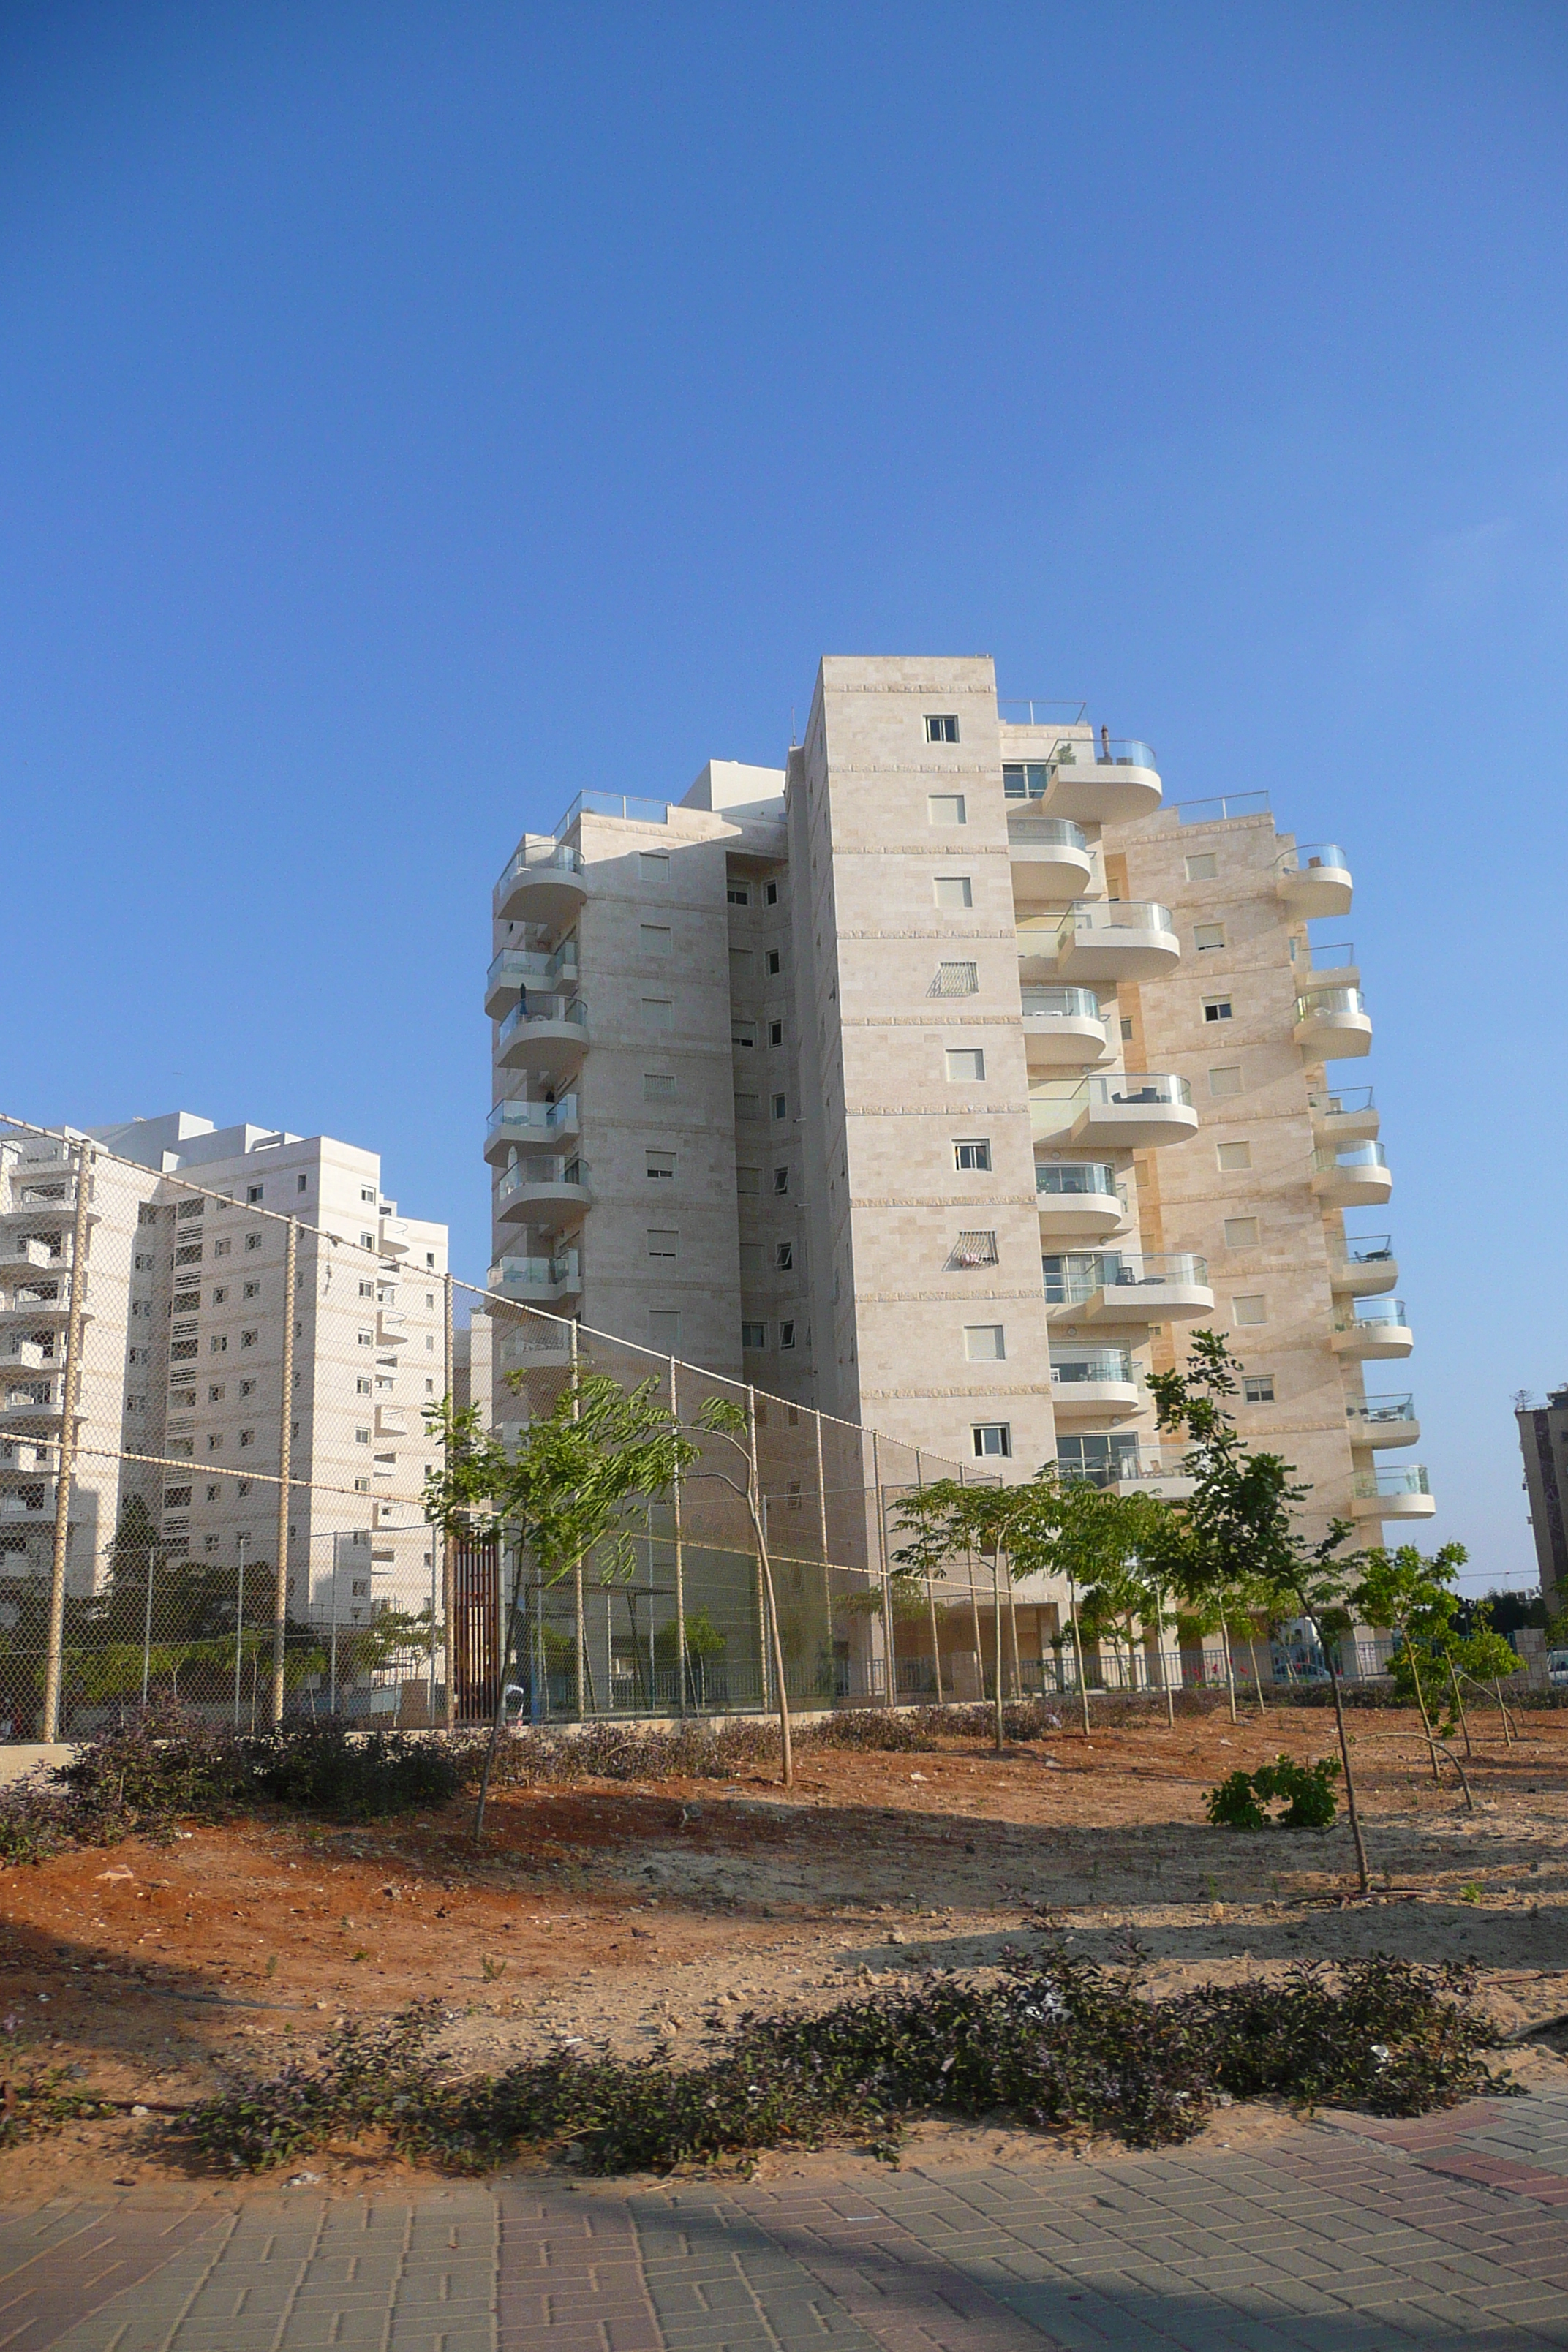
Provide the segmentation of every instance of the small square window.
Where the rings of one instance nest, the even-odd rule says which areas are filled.
[[[247,1203],[253,1204],[259,1203],[263,1197],[263,1186],[259,1184],[255,1184],[247,1187]]]
[[[749,1050],[756,1048],[758,1030],[757,1024],[752,1021],[731,1018],[731,1045]]]
[[[936,794],[928,796],[928,824],[939,827],[961,827],[966,825],[966,800],[963,794]]]
[[[1265,1297],[1260,1294],[1234,1297],[1232,1301],[1233,1319],[1237,1327],[1260,1325],[1268,1319]]]
[[[232,1245],[230,1238],[216,1239],[213,1245],[213,1255],[216,1259],[230,1254]],[[142,1259],[137,1259],[138,1268],[142,1265]],[[151,1265],[150,1258],[146,1264]]]
[[[367,1376],[363,1376],[356,1379],[356,1392],[363,1395],[370,1395],[372,1391],[372,1380]]]
[[[956,743],[959,740],[958,719],[954,714],[928,714],[925,720],[926,740],[935,743]]]
[[[222,1381],[209,1385],[208,1399],[211,1403],[224,1401],[226,1394],[226,1384]]]
[[[796,1326],[793,1319],[782,1320],[779,1327],[779,1346],[782,1350],[793,1350],[796,1344]],[[797,1499],[792,1496],[791,1507],[798,1507]]]
[[[1208,1000],[1204,1001],[1204,1016],[1205,1023],[1215,1023],[1229,1021],[1233,1016],[1232,1001],[1227,998]]]
[[[373,1188],[362,1187],[361,1193],[362,1203],[374,1206],[377,1203],[377,1192]]]
[[[976,1458],[992,1457],[1010,1458],[1012,1454],[1010,1423],[975,1424],[972,1429],[973,1452]]]
[[[259,1295],[259,1283],[256,1281],[249,1281],[242,1285],[242,1297],[248,1300],[258,1298]]]
[[[1189,881],[1212,879],[1217,877],[1217,856],[1213,852],[1189,854],[1185,862],[1186,877]]]
[[[765,969],[768,976],[778,976],[781,971],[781,951],[775,949],[767,950],[765,956]]]
[[[209,1339],[209,1352],[216,1354],[226,1353],[227,1339],[226,1335],[216,1335]]]
[[[228,1293],[226,1287],[219,1286],[213,1291],[212,1297],[212,1303],[215,1307],[226,1303]],[[247,1286],[247,1290],[252,1286]]]
[[[785,1271],[794,1269],[793,1242],[789,1240],[776,1242],[774,1248],[774,1264],[777,1270]]]
[[[1274,1376],[1268,1373],[1244,1376],[1243,1390],[1245,1402],[1251,1404],[1271,1403],[1276,1401]]]
[[[784,1045],[784,1023],[778,1020],[768,1023],[768,1041],[770,1048],[778,1048]]]
[[[1226,1097],[1239,1094],[1242,1089],[1242,1074],[1239,1066],[1227,1066],[1210,1069],[1208,1073],[1210,1097]]]
[[[245,1235],[245,1247],[247,1253],[259,1251],[263,1238],[259,1233],[249,1233]]]
[[[972,961],[944,961],[940,963],[931,993],[943,997],[969,995],[978,992],[977,965]]]
[[[973,1084],[983,1082],[985,1075],[984,1050],[975,1048],[949,1049],[945,1051],[946,1077],[950,1084]]]
[[[258,1328],[241,1331],[240,1341],[242,1349],[253,1348],[258,1344],[259,1334]],[[296,1336],[300,1336],[300,1325],[296,1323]]]
[[[1222,1171],[1233,1171],[1249,1169],[1251,1165],[1250,1144],[1245,1141],[1226,1141],[1216,1145],[1216,1163]]]
[[[645,1167],[647,1181],[659,1182],[675,1181],[676,1172],[676,1154],[650,1150],[646,1153]]]
[[[647,1234],[647,1254],[649,1258],[673,1262],[678,1256],[678,1232],[670,1229],[649,1229]]]
[[[353,1483],[353,1492],[367,1494],[371,1491],[371,1482],[368,1475],[355,1476]]]
[[[375,1247],[375,1236],[374,1233],[363,1232],[360,1238],[362,1249],[372,1250]]]
[[[742,1346],[744,1350],[759,1350],[766,1348],[766,1323],[760,1321],[742,1321],[741,1328]]]
[[[997,1325],[984,1324],[964,1327],[964,1349],[967,1360],[978,1362],[1004,1360],[1005,1356],[1005,1328]]]
[[[672,940],[671,927],[666,925],[644,923],[639,927],[643,954],[658,957],[667,957],[671,950]]]
[[[1228,1248],[1242,1249],[1256,1247],[1258,1240],[1258,1223],[1256,1217],[1244,1217],[1226,1218],[1224,1222],[1225,1243]]]
[[[971,878],[966,876],[941,876],[933,878],[934,902],[939,908],[963,910],[972,908],[973,898]]]
[[[219,1500],[221,1496],[221,1486],[216,1483],[208,1483],[205,1488],[205,1500],[210,1503]]]
[[[773,1190],[775,1196],[784,1196],[788,1194],[790,1183],[790,1172],[787,1167],[776,1167],[773,1173]]]
[[[645,1100],[658,1100],[673,1097],[676,1092],[676,1078],[672,1073],[644,1073],[642,1082],[643,1097]]]
[[[727,886],[727,903],[732,907],[749,908],[752,902],[751,887],[745,884],[731,882]]]
[[[639,869],[642,881],[658,886],[668,885],[669,879],[670,863],[668,855],[665,853],[639,852]]]
[[[959,1171],[990,1172],[992,1167],[991,1148],[988,1139],[967,1139],[953,1141],[954,1167]]]
[[[669,1030],[673,1025],[673,1003],[668,1000],[644,997],[641,1001],[642,1024],[645,1028],[654,1030]]]
[[[759,1196],[761,1192],[761,1170],[753,1166],[736,1166],[736,1185],[737,1194],[742,1196]]]
[[[254,1379],[247,1379],[241,1381],[238,1385],[238,1393],[242,1399],[247,1398],[253,1393],[256,1384]]]
[[[764,886],[763,896],[765,904],[769,906],[776,906],[779,898],[779,887],[776,880],[769,880]]]
[[[773,1093],[771,1097],[771,1108],[773,1119],[776,1122],[784,1120],[788,1118],[787,1097],[783,1093]]]
[[[362,1279],[358,1285],[358,1296],[364,1299],[373,1299],[375,1296],[375,1286],[373,1280]]]
[[[1194,947],[1200,952],[1224,949],[1226,943],[1225,929],[1221,924],[1201,924],[1194,927]]]
[[[367,1445],[371,1443],[371,1432],[368,1426],[356,1427],[354,1434],[356,1444]]]

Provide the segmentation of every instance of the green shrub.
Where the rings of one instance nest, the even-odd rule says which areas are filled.
[[[243,1743],[243,1766],[249,1790],[294,1809],[320,1812],[342,1820],[363,1820],[447,1801],[458,1793],[468,1778],[470,1751],[465,1747],[384,1729],[355,1735],[336,1720],[330,1719],[289,1727]]]
[[[1204,1803],[1210,1824],[1248,1831],[1260,1831],[1268,1826],[1268,1818],[1263,1810],[1254,1775],[1240,1768],[1226,1777],[1216,1788],[1205,1793]]]
[[[1272,1824],[1286,1829],[1320,1829],[1331,1826],[1336,1815],[1336,1798],[1332,1784],[1341,1769],[1336,1759],[1326,1759],[1304,1766],[1284,1753],[1250,1773],[1237,1769],[1204,1797],[1205,1809],[1211,1825],[1258,1832]],[[1264,1811],[1265,1804],[1284,1801],[1285,1811],[1271,1817]]]

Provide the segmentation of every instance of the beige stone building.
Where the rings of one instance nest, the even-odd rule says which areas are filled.
[[[1311,1486],[1311,1517],[1353,1517],[1363,1536],[1432,1511],[1424,1472],[1404,1466],[1419,1431],[1408,1398],[1366,1383],[1412,1348],[1387,1241],[1346,1236],[1345,1212],[1379,1207],[1391,1189],[1370,1090],[1342,1086],[1328,1068],[1365,1055],[1371,1035],[1352,949],[1315,944],[1310,925],[1349,913],[1352,881],[1343,855],[1279,832],[1264,801],[1167,807],[1152,751],[1112,739],[1079,711],[999,709],[990,659],[826,658],[803,740],[779,771],[713,761],[678,803],[584,793],[551,835],[525,837],[497,884],[487,1008],[493,1019],[494,1101],[484,1148],[494,1175],[494,1285],[509,1295],[738,1376],[939,1455],[1022,1476],[1049,1459],[1102,1481],[1172,1487],[1145,1386],[1196,1324],[1226,1330],[1246,1369],[1243,1430],[1284,1450]]]

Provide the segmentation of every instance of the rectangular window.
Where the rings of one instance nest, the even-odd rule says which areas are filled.
[[[742,1346],[744,1350],[759,1350],[766,1348],[766,1323],[759,1321],[742,1321],[741,1328]]]
[[[354,1434],[356,1444],[367,1445],[371,1443],[371,1432],[368,1426],[356,1427]]]
[[[1256,1217],[1242,1217],[1226,1218],[1224,1222],[1225,1243],[1228,1248],[1244,1249],[1257,1246],[1258,1239],[1258,1224]]]
[[[245,1234],[245,1247],[247,1252],[255,1252],[260,1249],[263,1236],[258,1233],[254,1232]]]
[[[764,903],[769,906],[777,906],[779,898],[779,886],[777,880],[768,880],[764,886]]]
[[[1245,1375],[1243,1385],[1245,1402],[1251,1404],[1271,1403],[1276,1401],[1274,1375],[1267,1374]]]
[[[789,1193],[789,1171],[787,1167],[778,1167],[773,1170],[773,1190],[775,1196],[784,1196]]]
[[[258,1183],[247,1187],[247,1203],[252,1204],[259,1203],[263,1197],[263,1186]]]
[[[935,743],[955,743],[960,740],[957,716],[950,714],[928,714],[925,720],[926,740]]]
[[[675,1181],[676,1173],[676,1157],[674,1153],[650,1150],[646,1152],[645,1169],[647,1181],[659,1182]]]
[[[776,1243],[774,1248],[774,1261],[775,1268],[782,1271],[792,1270],[794,1265],[793,1241],[784,1240]]]
[[[373,1387],[372,1380],[368,1377],[358,1377],[356,1381],[356,1393],[369,1396],[372,1392]]]
[[[988,1139],[968,1139],[955,1140],[953,1145],[954,1165],[958,1171],[989,1172],[992,1168],[991,1147]]]
[[[1250,1144],[1245,1141],[1220,1142],[1216,1147],[1216,1162],[1221,1171],[1233,1171],[1249,1169],[1251,1165]]]
[[[782,1320],[779,1327],[779,1349],[785,1350],[794,1349],[796,1344],[795,1331],[796,1328],[794,1320]],[[792,1493],[790,1507],[798,1507],[798,1496]]]
[[[246,1379],[239,1382],[238,1392],[241,1398],[247,1398],[254,1392],[256,1383],[254,1379]]]
[[[765,969],[768,976],[778,976],[781,971],[781,955],[779,950],[768,950],[765,956]]]
[[[1133,1034],[1133,1021],[1129,1017],[1121,1017],[1119,1023],[1121,1037],[1125,1042],[1131,1042]]]
[[[671,928],[668,925],[643,923],[640,927],[641,946],[645,956],[664,957],[670,953],[672,942]]]
[[[1228,998],[1204,1000],[1204,1016],[1205,1023],[1228,1022],[1233,1016],[1232,1001]]]
[[[1266,1299],[1261,1294],[1233,1297],[1232,1304],[1234,1323],[1238,1327],[1259,1325],[1267,1320]]]
[[[1208,1073],[1210,1097],[1226,1097],[1239,1094],[1242,1089],[1242,1074],[1239,1066],[1227,1066],[1210,1069]]]
[[[668,885],[670,872],[670,859],[667,853],[641,852],[639,856],[639,871],[642,881],[657,886]]]
[[[972,908],[973,898],[971,878],[966,876],[946,876],[933,877],[934,902],[939,908],[963,910]]]
[[[1012,1452],[1010,1425],[1005,1423],[974,1424],[972,1429],[973,1452],[976,1458],[992,1457],[1010,1458]]]
[[[357,1332],[357,1344],[362,1347],[370,1348],[374,1344],[374,1333],[369,1330],[362,1329]]]
[[[1205,880],[1217,878],[1217,856],[1213,851],[1189,855],[1185,861],[1185,872],[1187,880]]]
[[[950,1258],[949,1264],[958,1270],[996,1265],[999,1261],[995,1231],[975,1229],[960,1231]]]
[[[761,1192],[761,1169],[753,1166],[738,1166],[736,1172],[736,1190],[740,1196],[759,1196]]]
[[[662,1073],[644,1073],[642,1082],[644,1100],[658,1100],[672,1097],[676,1092],[676,1079],[673,1074]]]
[[[949,1049],[945,1051],[946,1077],[950,1084],[973,1084],[983,1082],[985,1075],[984,1050],[975,1048]]]
[[[224,1401],[226,1394],[226,1383],[219,1382],[209,1385],[208,1399],[211,1403]]]
[[[771,1108],[773,1119],[776,1122],[784,1121],[788,1118],[787,1097],[783,1093],[774,1093],[771,1097]]]
[[[944,997],[969,995],[978,992],[977,964],[971,961],[942,961],[939,966],[931,993]]]
[[[784,1042],[784,1024],[782,1021],[771,1021],[768,1025],[768,1041],[770,1048],[780,1048]]]
[[[733,1045],[751,1050],[756,1047],[758,1031],[757,1023],[731,1018],[731,1042]]]
[[[1004,1360],[1005,1356],[1004,1326],[984,1324],[964,1327],[964,1348],[967,1360],[980,1362]]]
[[[258,1298],[259,1295],[259,1282],[250,1281],[242,1285],[242,1297],[248,1300]]]
[[[727,887],[727,901],[730,906],[746,908],[752,904],[752,896],[750,887],[742,883],[731,882]]]
[[[250,1349],[258,1344],[259,1334],[258,1329],[243,1330],[240,1335],[241,1349]],[[300,1336],[300,1325],[296,1323],[296,1336]]]
[[[373,1280],[362,1279],[358,1285],[358,1296],[362,1298],[370,1299],[375,1297],[375,1286]]]
[[[224,1256],[229,1254],[231,1249],[231,1240],[225,1238],[215,1241],[213,1255],[215,1258]]]
[[[647,1255],[651,1259],[673,1262],[678,1256],[678,1233],[671,1229],[649,1229],[647,1234]]]
[[[224,1335],[216,1335],[209,1339],[209,1352],[216,1354],[226,1352],[227,1338]]]
[[[1223,949],[1226,944],[1225,929],[1222,924],[1201,924],[1194,927],[1194,947],[1200,952]]]
[[[645,997],[641,1001],[642,1025],[647,1029],[658,1031],[668,1031],[673,1026],[673,1003],[670,1000]]]
[[[928,824],[939,827],[961,827],[966,825],[966,801],[963,794],[934,794],[928,796]]]
[[[212,1303],[215,1307],[226,1303],[228,1294],[226,1286],[218,1286],[212,1293]],[[247,1292],[253,1290],[255,1286],[247,1285],[246,1288]]]
[[[297,1178],[297,1192],[303,1192],[307,1191],[309,1181],[308,1175],[301,1173]]]

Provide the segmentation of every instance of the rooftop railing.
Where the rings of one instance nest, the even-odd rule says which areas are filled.
[[[1070,739],[1057,743],[1051,755],[1053,763],[1063,767],[1092,764],[1099,766],[1131,766],[1154,771],[1158,766],[1153,746],[1136,739],[1112,739],[1102,730],[1099,737],[1088,742]]]
[[[1037,726],[1074,726],[1082,724],[1087,713],[1087,702],[1068,700],[1028,699],[997,700],[998,717],[1006,724]]]
[[[584,813],[628,821],[661,824],[668,824],[669,804],[667,801],[625,795],[595,790],[581,791],[553,830],[558,840],[570,832]]]
[[[1269,813],[1269,795],[1266,791],[1240,794],[1220,796],[1167,804],[1173,807],[1181,824],[1204,823]]]
[[[1043,1196],[1071,1197],[1104,1195],[1113,1199],[1118,1197],[1114,1168],[1105,1163],[1036,1161],[1037,1193]]]

